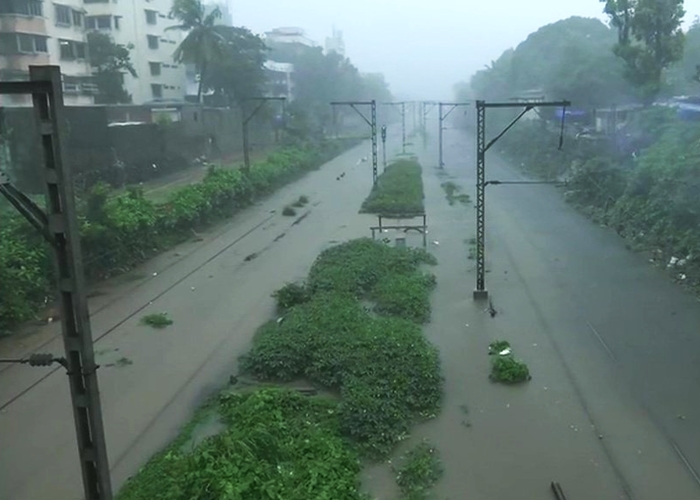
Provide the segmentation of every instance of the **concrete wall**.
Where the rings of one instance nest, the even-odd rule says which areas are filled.
[[[242,148],[240,115],[237,110],[191,106],[176,108],[179,121],[156,121],[152,119],[153,109],[149,107],[126,106],[65,107],[66,126],[65,141],[66,159],[78,187],[83,188],[101,180],[117,185],[138,183],[186,168],[198,157],[219,158],[239,154]],[[32,108],[1,108],[1,134],[9,139],[12,176],[21,188],[31,193],[41,193],[41,155]],[[264,116],[261,120],[253,120],[250,125],[251,145],[253,150],[272,144],[274,139],[271,125]],[[119,124],[128,120],[131,124]]]

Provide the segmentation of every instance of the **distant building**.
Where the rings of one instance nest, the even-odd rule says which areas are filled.
[[[284,97],[290,101],[294,99],[293,77],[294,69],[293,63],[275,61],[275,49],[280,49],[278,56],[282,55],[281,59],[289,58],[290,53],[298,53],[308,49],[318,47],[316,43],[308,37],[302,28],[294,27],[281,27],[265,33],[264,38],[265,43],[274,50],[272,58],[265,63],[265,67],[268,79],[267,95],[271,97]]]
[[[305,32],[302,28],[292,27],[284,27],[280,28],[277,28],[265,33],[265,41],[272,44],[297,44],[309,47],[314,47],[318,45],[314,41],[307,37]]]
[[[96,89],[91,76],[91,68],[87,59],[85,23],[85,12],[82,0],[62,0],[58,3],[44,2],[40,0],[0,0],[0,80],[7,81],[27,80],[29,76],[29,65],[60,65],[63,79],[64,101],[67,105],[89,105],[93,103]],[[0,106],[18,106],[31,105],[31,96],[19,95],[0,96]]]
[[[342,31],[336,30],[334,26],[331,38],[327,36],[325,43],[325,49],[326,53],[336,52],[338,54],[345,57],[345,43],[344,43]]]
[[[293,64],[289,63],[283,63],[272,61],[268,61],[264,64],[267,75],[267,91],[266,93],[268,97],[284,97],[289,101],[293,100],[293,84],[292,77],[294,70]]]
[[[135,104],[163,101],[183,101],[185,93],[185,67],[173,61],[173,54],[184,36],[180,31],[166,29],[178,23],[170,16],[172,0],[121,0],[117,1],[101,0],[85,0],[84,7],[86,11],[85,24],[86,29],[99,31],[110,35],[117,44],[125,45],[133,44],[130,57],[138,76],[133,77],[129,74],[124,74],[124,83]]]

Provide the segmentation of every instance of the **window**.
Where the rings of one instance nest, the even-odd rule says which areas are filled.
[[[153,76],[160,76],[161,74],[161,63],[157,62],[150,62],[149,64],[150,70],[150,74]]]
[[[159,41],[157,36],[151,35],[147,35],[148,43],[148,47],[151,49],[158,49],[159,47]]]
[[[34,36],[34,47],[36,52],[40,52],[47,53],[48,49],[47,38],[39,36]]]
[[[96,30],[111,30],[111,17],[107,15],[102,15],[100,16],[89,16],[85,17],[85,24],[86,28]]]
[[[70,7],[62,5],[55,4],[56,25],[61,25],[70,26],[72,19],[72,11]]]
[[[34,41],[34,37],[30,35],[18,34],[18,41],[19,51],[25,53],[31,53],[35,51]]]
[[[147,24],[151,25],[155,25],[157,22],[157,12],[152,10],[145,10],[146,20]]]
[[[114,27],[116,30],[120,30],[120,23],[122,16],[115,16],[114,19]]]
[[[163,86],[159,84],[151,84],[151,86],[153,98],[162,98],[163,96]]]
[[[0,0],[0,14],[14,14],[32,16],[43,16],[42,1],[40,0]]]
[[[11,33],[0,33],[0,54],[7,55],[26,53],[48,52],[46,37],[38,35]]]
[[[60,55],[61,60],[67,60],[84,59],[86,55],[85,43],[69,40],[59,39],[59,43]]]
[[[73,10],[72,13],[72,17],[73,25],[77,27],[82,27],[83,25],[83,14],[82,12],[77,10]]]

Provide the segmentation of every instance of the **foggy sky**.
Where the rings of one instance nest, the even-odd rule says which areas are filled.
[[[606,19],[602,12],[603,4],[596,0],[320,0],[229,0],[235,25],[244,25],[259,35],[276,27],[291,26],[304,28],[309,37],[322,45],[334,26],[343,32],[347,55],[362,72],[383,72],[396,97],[411,99],[451,99],[453,85],[458,81],[463,80],[495,59],[507,48],[514,47],[539,27],[574,15]],[[700,0],[685,0],[686,25],[700,14]]]

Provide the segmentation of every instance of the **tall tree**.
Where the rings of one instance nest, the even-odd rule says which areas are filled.
[[[174,0],[171,15],[181,23],[166,29],[170,30],[175,29],[187,32],[186,36],[172,56],[177,63],[194,64],[199,75],[197,102],[201,102],[202,94],[209,68],[214,62],[224,57],[226,39],[225,35],[228,27],[216,24],[222,15],[220,10],[217,6],[208,15],[203,4],[200,0]]]
[[[603,107],[633,101],[633,91],[623,77],[623,62],[611,52],[617,40],[616,32],[597,19],[572,17],[542,27],[530,35],[514,49],[509,49],[484,69],[474,74],[471,80],[471,98],[461,94],[461,99],[470,98],[501,100],[520,96],[522,92],[537,91],[551,99],[570,99],[577,108]]]
[[[684,37],[681,25],[685,13],[683,0],[599,0],[605,3],[605,12],[610,17],[612,25],[618,29],[618,41],[613,52],[625,62],[625,76],[629,82],[640,90],[642,99],[648,104],[652,103],[662,88],[664,70],[683,57]]]
[[[211,62],[205,83],[206,87],[213,89],[215,93],[224,99],[228,105],[241,104],[241,100],[247,97],[256,97],[262,94],[266,78],[264,66],[267,56],[267,48],[261,38],[244,27],[226,27],[223,33],[222,57]]]
[[[127,92],[124,86],[123,76],[126,71],[136,78],[137,75],[130,58],[130,52],[133,48],[132,43],[126,46],[114,43],[109,35],[98,32],[88,32],[87,37],[87,46],[89,57],[89,61],[93,69],[93,74],[98,90],[96,104],[110,104],[127,103],[131,101],[131,97]]]

